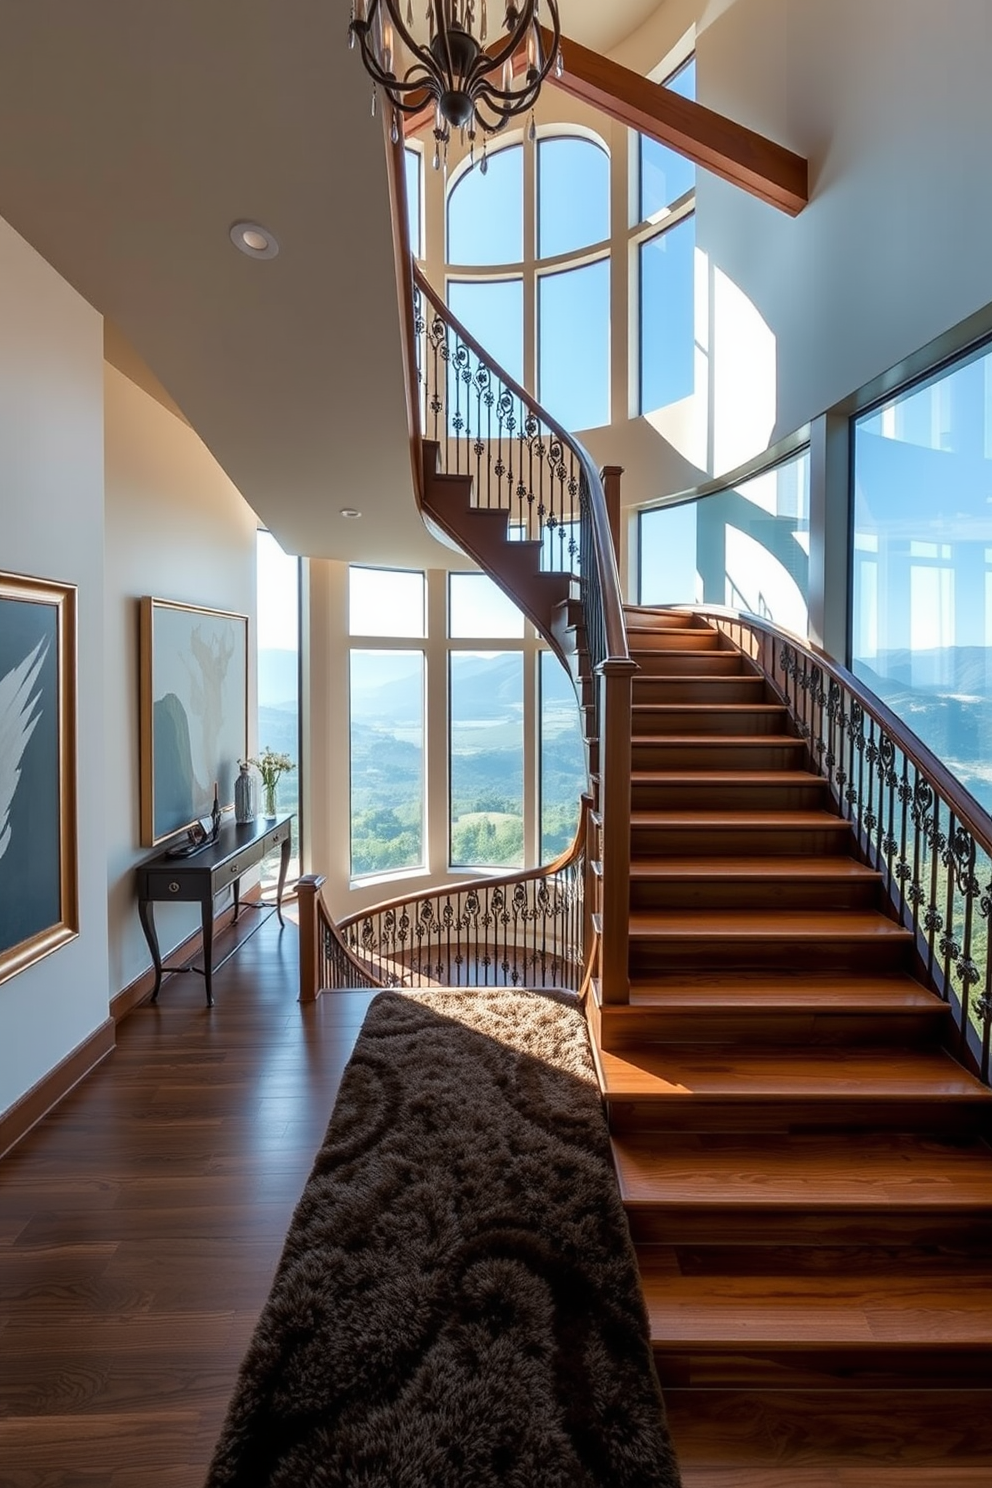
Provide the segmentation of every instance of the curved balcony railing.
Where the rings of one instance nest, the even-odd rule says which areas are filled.
[[[301,1001],[311,1001],[318,990],[363,987],[518,987],[580,990],[584,979],[586,930],[585,859],[585,812],[572,847],[550,866],[530,872],[474,880],[435,891],[406,896],[358,913],[335,925],[321,897],[319,878],[300,880],[301,938],[308,951],[301,973]]]
[[[828,781],[838,811],[851,822],[864,860],[882,872],[895,913],[916,935],[918,971],[954,1009],[958,1032],[958,1055],[989,1081],[992,1028],[992,958],[989,933],[992,922],[992,819],[920,740],[850,672],[801,640],[757,618],[719,608],[696,608],[749,657],[783,698],[815,764]]]

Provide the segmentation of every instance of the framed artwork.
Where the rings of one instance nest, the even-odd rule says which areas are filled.
[[[232,805],[239,763],[247,754],[247,718],[248,616],[144,597],[140,609],[141,844],[153,847],[210,814],[216,781],[222,809]]]
[[[74,586],[0,572],[0,983],[78,935],[76,804],[76,590]]]

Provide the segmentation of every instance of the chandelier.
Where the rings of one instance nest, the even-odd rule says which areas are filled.
[[[364,64],[373,80],[373,114],[378,88],[385,93],[393,109],[392,136],[394,143],[400,138],[399,114],[413,115],[432,105],[435,111],[435,168],[439,168],[454,127],[467,136],[473,161],[477,133],[483,136],[482,171],[486,170],[486,139],[503,128],[509,120],[533,110],[543,81],[554,67],[561,76],[560,27],[557,0],[543,0],[550,19],[551,47],[545,49],[538,12],[541,0],[507,1],[500,36],[487,46],[487,0],[429,0],[422,20],[414,22],[413,0],[353,0],[348,45],[359,46]]]

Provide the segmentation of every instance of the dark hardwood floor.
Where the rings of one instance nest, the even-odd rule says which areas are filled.
[[[200,1488],[245,1348],[265,1299],[292,1214],[329,1118],[340,1078],[372,993],[338,993],[304,1009],[297,1003],[297,929],[269,917],[215,977],[215,1008],[207,1010],[199,977],[169,978],[157,1009],[143,1004],[119,1027],[116,1052],[0,1164],[0,1488]],[[944,1391],[824,1392],[809,1383],[783,1393],[774,1380],[745,1394],[714,1381],[709,1391],[668,1388],[666,1395],[686,1488],[973,1488],[992,1483],[988,1390],[962,1391],[960,1380]]]
[[[372,993],[342,993],[301,1009],[298,997],[298,932],[260,914],[261,924],[214,979],[216,1006],[207,1010],[199,976],[168,978],[157,1007],[141,1005],[119,1026],[117,1050],[0,1164],[0,1486],[11,1488],[187,1488],[201,1485],[245,1349],[271,1281],[292,1213],[330,1116],[340,1078]]]

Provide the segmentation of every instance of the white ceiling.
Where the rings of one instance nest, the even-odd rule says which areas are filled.
[[[131,342],[254,508],[290,552],[401,563],[438,561],[413,506],[383,140],[380,125],[369,117],[369,81],[346,43],[347,0],[6,0],[0,0],[0,213]],[[560,0],[563,32],[603,51],[612,47],[657,8],[658,0]],[[264,223],[280,240],[278,258],[255,262],[235,251],[227,232],[243,217]],[[339,517],[342,506],[362,509],[359,523]]]

